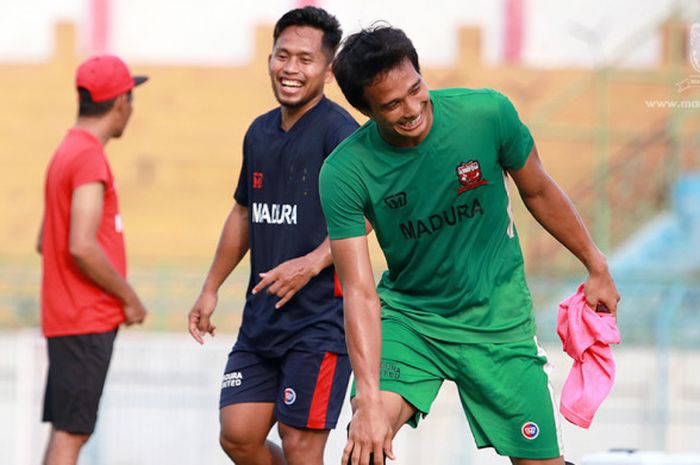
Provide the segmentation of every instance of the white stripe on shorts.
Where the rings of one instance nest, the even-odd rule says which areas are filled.
[[[537,355],[545,358],[546,362],[543,368],[545,374],[547,378],[547,384],[550,396],[556,428],[558,448],[560,456],[564,456],[561,423],[561,419],[557,407],[558,403],[556,397],[555,392],[550,380],[550,376],[553,368],[548,359],[546,352],[539,344],[536,335],[533,339],[538,351]]]

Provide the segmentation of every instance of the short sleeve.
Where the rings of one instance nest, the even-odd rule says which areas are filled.
[[[518,170],[524,166],[533,147],[534,143],[533,139],[529,130],[521,121],[515,108],[508,98],[498,93],[499,111],[499,117],[501,141],[499,153],[499,161],[504,168],[511,170]]]
[[[364,236],[366,232],[364,214],[364,203],[365,196],[359,182],[353,182],[350,178],[349,173],[344,173],[337,167],[325,162],[321,170],[319,180],[319,189],[322,206],[328,229],[328,233],[331,240],[343,239],[351,237]]]
[[[244,206],[248,206],[248,189],[249,185],[248,178],[248,168],[247,170],[248,160],[247,137],[245,137],[243,145],[243,158],[237,186],[234,194],[234,198],[237,203]]]
[[[76,158],[71,171],[71,189],[73,190],[82,185],[95,182],[101,182],[106,185],[110,180],[109,169],[103,152],[97,148],[84,151],[80,156]]]

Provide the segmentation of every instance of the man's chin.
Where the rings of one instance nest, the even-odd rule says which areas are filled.
[[[290,109],[295,109],[303,107],[310,100],[300,99],[284,99],[278,97],[277,100],[279,104],[283,107]]]

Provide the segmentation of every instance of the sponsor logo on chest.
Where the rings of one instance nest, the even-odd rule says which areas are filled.
[[[278,204],[274,203],[270,204],[261,202],[253,202],[252,207],[252,223],[263,224],[282,224],[297,225],[297,204]]]

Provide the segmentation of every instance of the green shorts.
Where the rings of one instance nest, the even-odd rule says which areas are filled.
[[[561,456],[559,420],[547,374],[549,367],[545,353],[537,344],[534,338],[518,342],[461,344],[435,340],[421,335],[396,319],[382,319],[382,360],[380,378],[380,390],[398,393],[418,410],[408,423],[415,428],[421,416],[426,416],[444,380],[450,380],[456,383],[463,408],[478,448],[493,447],[500,455],[529,459],[547,459]]]

